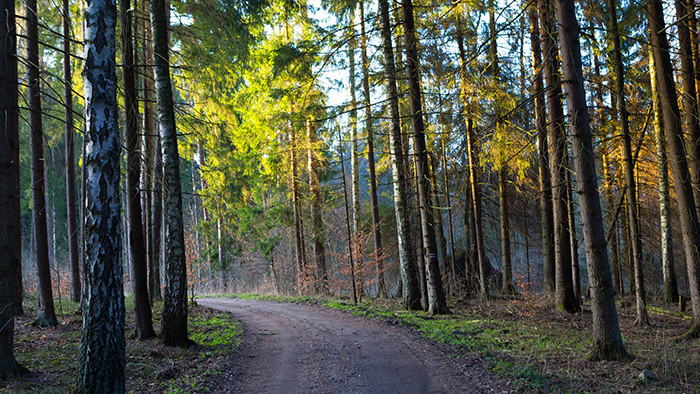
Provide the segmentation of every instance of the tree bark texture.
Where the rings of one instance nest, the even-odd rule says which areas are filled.
[[[15,0],[1,0],[0,5],[0,16],[5,23],[0,24],[0,37],[5,37],[0,43],[0,216],[3,224],[0,228],[0,323],[0,380],[19,375],[23,370],[16,360],[14,353],[14,316],[16,312],[15,271],[21,264],[21,241],[19,163],[18,94],[16,37],[15,16]]]
[[[417,177],[419,205],[426,261],[426,278],[428,294],[428,312],[432,314],[440,314],[449,313],[442,281],[437,251],[435,232],[435,220],[431,194],[428,155],[425,137],[419,75],[418,45],[415,32],[412,0],[402,0],[401,4],[403,17],[404,37],[406,50],[409,90],[409,101],[410,105],[413,131],[413,144]]]
[[[416,263],[410,243],[410,219],[408,214],[406,180],[400,123],[395,63],[394,58],[388,0],[378,0],[378,13],[380,20],[380,27],[385,74],[386,93],[389,101],[389,143],[391,159],[393,189],[401,276],[402,280],[402,297],[404,307],[411,310],[421,310],[420,299],[420,292],[416,267]]]
[[[154,53],[158,121],[163,165],[163,194],[164,228],[165,291],[162,318],[162,340],[165,345],[174,346],[189,346],[187,323],[187,277],[183,228],[182,199],[180,179],[178,143],[171,84],[166,9],[164,0],[151,0],[151,18]]]
[[[574,158],[584,239],[586,248],[593,319],[593,349],[591,355],[591,359],[619,359],[628,357],[620,333],[613,291],[612,276],[608,259],[601,207],[599,198],[591,129],[584,88],[579,37],[579,29],[573,0],[556,0],[556,5],[563,73],[573,146]]]
[[[38,38],[37,0],[28,0],[26,4],[27,32],[27,51],[30,119],[32,162],[31,180],[32,184],[32,219],[35,238],[35,248],[39,297],[41,309],[35,323],[41,326],[57,326],[58,322],[55,313],[52,290],[49,256],[49,250],[47,228],[47,208],[45,184],[45,170],[44,137],[42,119]]]
[[[140,152],[138,128],[138,105],[136,87],[136,75],[134,61],[133,24],[131,5],[131,0],[120,0],[120,7],[123,72],[125,117],[124,134],[126,142],[127,188],[128,220],[128,230],[130,249],[132,286],[134,295],[135,335],[137,339],[147,339],[155,336],[152,321],[152,314],[148,292],[147,257],[144,238],[140,189]]]
[[[116,3],[111,0],[91,0],[86,3],[85,16],[85,66],[84,77],[85,93],[86,147],[84,163],[86,169],[84,226],[85,230],[85,300],[78,382],[78,392],[125,392],[125,352],[123,272],[121,256],[120,173],[119,167],[120,145],[118,126],[118,113],[116,67]]]
[[[700,231],[695,201],[693,195],[692,184],[680,120],[680,115],[673,77],[672,66],[666,34],[661,0],[647,0],[647,13],[656,73],[656,77],[664,124],[671,163],[683,238],[683,248],[685,253],[688,277],[693,313],[693,325],[687,335],[694,337],[700,336]]]

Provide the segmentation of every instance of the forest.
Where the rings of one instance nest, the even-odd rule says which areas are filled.
[[[0,0],[5,23],[0,26],[0,125],[0,219],[0,377],[7,378],[26,372],[14,355],[15,318],[31,314],[31,325],[48,329],[62,324],[55,311],[65,300],[82,322],[77,391],[125,391],[125,319],[133,319],[132,337],[142,341],[157,336],[164,346],[189,347],[188,312],[196,298],[220,293],[332,298],[356,305],[396,300],[405,311],[426,311],[425,316],[448,316],[468,303],[518,302],[535,293],[550,309],[589,320],[589,361],[632,360],[620,329],[619,309],[629,304],[637,327],[652,327],[659,308],[681,315],[682,332],[673,339],[696,346],[700,333],[700,31],[696,1],[536,0],[507,1],[222,0]]]

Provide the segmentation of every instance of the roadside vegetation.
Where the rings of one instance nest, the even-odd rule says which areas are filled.
[[[231,315],[195,305],[190,305],[188,323],[190,338],[197,344],[188,348],[169,347],[162,345],[158,338],[141,341],[132,339],[134,327],[133,313],[126,313],[127,340],[126,351],[126,388],[128,392],[183,392],[208,391],[211,383],[221,379],[231,371],[228,360],[242,342],[243,327]],[[75,391],[82,320],[81,315],[75,313],[78,305],[64,299],[57,303],[65,313],[59,313],[59,327],[48,329],[35,327],[31,324],[34,311],[30,305],[25,305],[25,315],[16,319],[15,353],[19,362],[32,372],[28,375],[6,381],[0,381],[0,391],[23,392],[68,392]],[[156,302],[154,306],[154,322],[156,327],[160,326],[162,302]],[[133,310],[133,298],[127,296],[126,303],[127,312]],[[28,300],[34,306],[36,300]]]
[[[524,293],[517,300],[469,301],[450,305],[453,314],[436,316],[420,311],[405,311],[398,300],[373,300],[355,305],[350,300],[304,297],[283,297],[250,293],[234,297],[283,302],[306,303],[339,310],[355,315],[381,320],[385,324],[403,326],[435,343],[443,349],[447,357],[455,358],[461,368],[468,368],[478,360],[484,360],[489,370],[496,376],[509,382],[515,388],[523,392],[700,392],[700,344],[696,341],[678,341],[674,339],[686,331],[690,321],[690,316],[676,312],[673,305],[655,305],[650,307],[651,326],[641,327],[633,323],[636,317],[634,305],[625,298],[617,301],[623,338],[635,359],[630,362],[608,361],[590,362],[585,359],[591,348],[591,314],[589,304],[585,304],[582,312],[574,315],[551,308],[551,301],[536,294]]]

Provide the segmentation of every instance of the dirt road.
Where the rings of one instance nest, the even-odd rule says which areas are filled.
[[[389,323],[356,317],[337,311],[304,305],[237,299],[198,299],[200,305],[231,313],[245,325],[245,345],[231,361],[231,373],[215,389],[244,393],[448,393],[475,392],[508,392],[508,386],[495,380],[484,370],[479,360],[472,360],[466,365],[464,359],[451,359],[436,347],[419,338],[404,327],[394,327]]]

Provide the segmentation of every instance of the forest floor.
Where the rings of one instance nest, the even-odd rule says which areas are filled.
[[[132,300],[127,296],[127,390],[131,392],[185,392],[226,391],[256,387],[241,385],[259,377],[260,389],[274,389],[280,381],[262,372],[248,374],[246,367],[270,366],[256,352],[256,348],[272,350],[289,345],[280,339],[296,331],[302,338],[292,348],[303,352],[296,360],[288,352],[281,360],[298,362],[290,371],[307,369],[314,363],[318,349],[330,351],[318,365],[335,363],[340,376],[335,378],[360,391],[371,391],[354,373],[370,375],[377,372],[366,368],[367,358],[358,363],[349,362],[344,355],[368,356],[363,350],[374,346],[386,348],[387,342],[378,344],[371,338],[352,337],[361,329],[387,336],[384,340],[401,349],[401,357],[380,356],[379,360],[400,369],[402,359],[413,357],[428,367],[424,382],[409,391],[464,392],[484,391],[505,392],[700,392],[700,341],[674,341],[691,325],[687,315],[678,314],[674,305],[656,305],[649,306],[651,326],[634,326],[635,308],[624,298],[618,301],[621,331],[627,350],[636,357],[632,362],[590,362],[585,359],[591,343],[591,317],[588,305],[581,314],[572,315],[552,309],[547,300],[525,293],[519,300],[471,301],[451,305],[453,315],[431,316],[425,313],[404,311],[397,300],[374,300],[354,305],[350,301],[303,297],[278,297],[240,294],[237,298],[286,302],[286,306],[268,302],[281,310],[304,309],[307,316],[297,323],[291,322],[292,316],[274,318],[270,315],[254,318],[239,309],[232,315],[196,305],[189,306],[189,335],[198,345],[185,349],[163,347],[157,339],[138,341],[130,339],[133,328]],[[76,305],[61,301],[60,326],[52,329],[34,327],[30,324],[37,311],[27,305],[25,316],[15,319],[15,352],[18,360],[32,371],[29,375],[0,383],[0,391],[19,392],[69,392],[75,387],[80,341],[81,316],[67,312],[77,310]],[[316,392],[329,392],[340,388],[319,375],[320,369],[308,373],[302,383]],[[316,341],[303,331],[318,325],[322,341]],[[154,324],[158,331],[161,303],[155,303]],[[344,331],[355,326],[346,336],[334,340],[333,331]],[[323,326],[310,319],[315,314],[330,322]],[[268,328],[257,329],[250,318],[266,322]],[[645,370],[647,379],[638,378]]]

